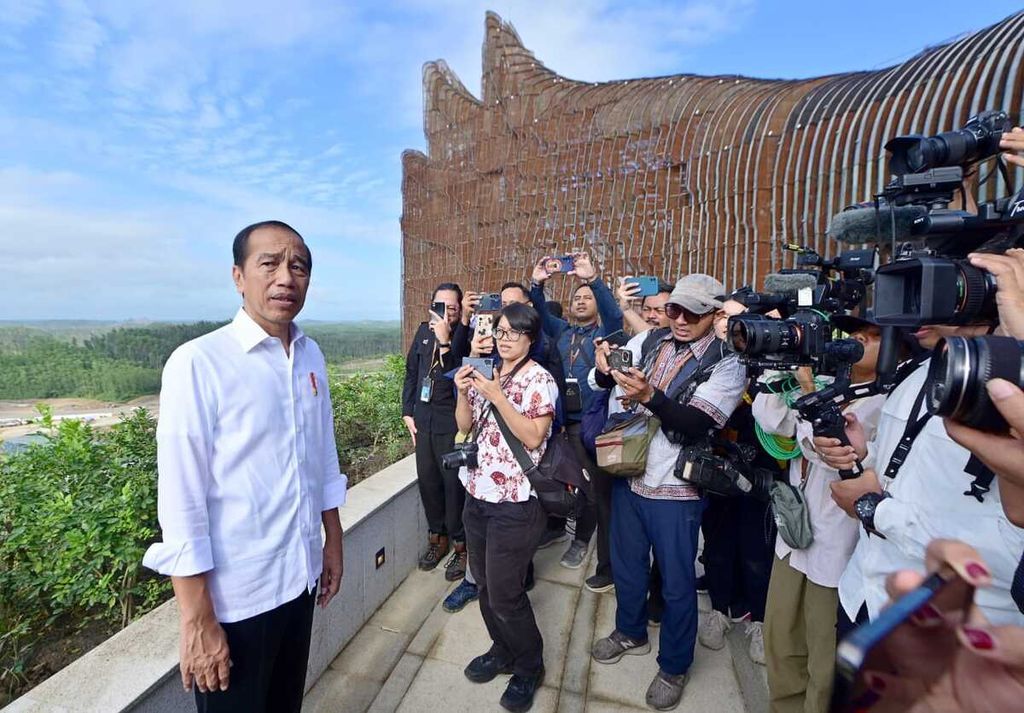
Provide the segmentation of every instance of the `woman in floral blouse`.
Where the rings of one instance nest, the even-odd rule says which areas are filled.
[[[500,674],[513,674],[500,702],[508,711],[526,711],[532,704],[534,694],[543,682],[542,640],[525,587],[527,569],[545,527],[546,515],[492,414],[497,411],[517,439],[521,441],[534,462],[539,462],[546,448],[557,400],[557,384],[549,372],[528,357],[532,344],[540,337],[541,321],[537,311],[524,304],[510,304],[501,311],[494,333],[501,364],[496,365],[494,379],[487,379],[471,366],[464,366],[454,375],[458,393],[456,416],[460,431],[475,434],[479,450],[475,467],[463,469],[460,475],[468,494],[463,514],[470,567],[478,583],[481,613],[493,643],[489,651],[469,662],[464,674],[473,682],[486,683]]]

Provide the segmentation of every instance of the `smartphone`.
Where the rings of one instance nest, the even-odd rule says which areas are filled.
[[[624,331],[620,329],[600,339],[599,342],[606,342],[615,347],[624,347],[629,342],[630,338]]]
[[[835,713],[854,713],[871,710],[882,698],[865,683],[864,672],[873,671],[898,675],[900,662],[905,662],[908,655],[906,637],[894,637],[894,633],[902,627],[916,627],[909,619],[929,604],[957,623],[965,621],[974,595],[974,588],[956,575],[952,569],[947,567],[929,576],[919,587],[905,595],[879,614],[876,619],[855,629],[840,642],[837,651],[837,664],[830,712]],[[948,641],[939,641],[935,638],[930,638],[937,650],[953,650],[959,645],[952,627],[947,627],[943,633],[929,631],[927,637],[948,636]],[[903,638],[902,647],[895,641]]]
[[[613,349],[608,356],[608,363],[611,368],[626,373],[633,365],[633,353],[626,349],[618,348],[620,349]]]
[[[545,263],[545,268],[548,273],[555,273],[559,272],[566,273],[573,271],[575,268],[575,258],[570,255],[562,256],[549,258]]]
[[[641,289],[633,296],[640,297],[653,296],[659,294],[659,279],[654,276],[638,276],[625,279],[627,284],[638,284]]]
[[[464,357],[462,360],[462,366],[471,366],[486,379],[493,379],[494,369],[494,360],[489,357],[482,358]]]
[[[502,309],[500,293],[485,293],[480,296],[480,300],[476,308],[478,312],[496,312]]]
[[[431,314],[430,321],[433,322],[447,317],[447,306],[445,302],[441,301],[436,302],[432,302],[430,310]]]
[[[480,314],[476,315],[475,335],[479,337],[493,337],[493,327],[494,315],[488,313],[486,314]]]

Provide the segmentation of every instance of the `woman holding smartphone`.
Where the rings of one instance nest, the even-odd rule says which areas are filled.
[[[508,711],[528,711],[543,680],[543,643],[525,587],[527,570],[545,527],[546,515],[494,416],[496,412],[536,464],[544,454],[557,400],[557,384],[549,372],[528,357],[532,345],[540,336],[541,318],[533,308],[519,303],[508,305],[499,313],[494,332],[500,363],[489,380],[471,366],[460,367],[454,378],[458,391],[456,417],[460,431],[472,434],[479,449],[474,463],[471,458],[459,474],[468,492],[463,515],[470,567],[478,584],[481,613],[493,643],[489,651],[471,660],[464,673],[472,682],[487,683],[500,674],[513,674],[499,703]]]

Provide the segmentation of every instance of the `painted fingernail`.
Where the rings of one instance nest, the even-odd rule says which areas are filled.
[[[869,688],[880,693],[885,691],[887,685],[884,679],[881,677],[871,673],[865,674],[865,682]]]
[[[942,614],[932,604],[924,604],[912,617],[912,621],[919,626],[930,626],[942,622],[943,618]]]
[[[993,637],[985,630],[963,627],[963,631],[971,648],[984,651],[990,651],[994,649],[996,645]]]
[[[986,579],[991,577],[991,576],[987,568],[979,562],[968,562],[965,566],[966,573],[973,579]]]
[[[993,400],[1003,400],[1012,397],[1015,391],[1014,387],[1008,382],[1002,379],[993,379],[987,383],[987,389],[990,396]]]

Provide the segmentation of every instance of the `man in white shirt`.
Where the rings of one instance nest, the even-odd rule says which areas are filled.
[[[303,306],[310,279],[312,256],[301,236],[284,222],[268,221],[245,227],[235,238],[233,278],[244,304],[231,324],[179,347],[164,367],[157,438],[159,475],[158,510],[164,540],[149,547],[143,564],[171,578],[180,611],[180,669],[185,690],[194,688],[198,712],[276,713],[301,710],[315,598],[325,608],[339,590],[342,574],[342,529],[337,508],[345,502],[347,479],[339,471],[325,361],[319,347],[292,322]]]

